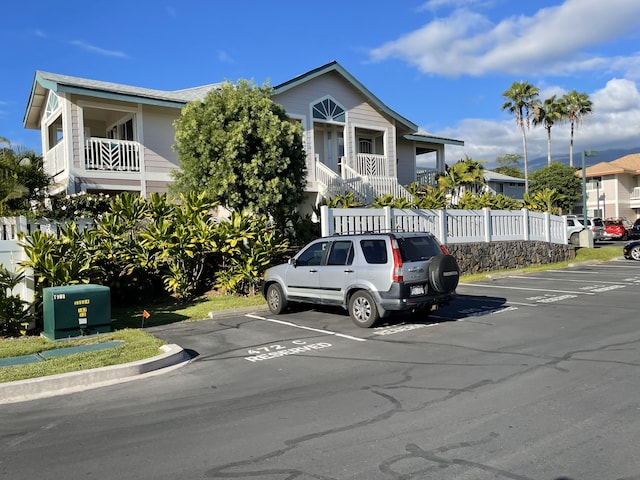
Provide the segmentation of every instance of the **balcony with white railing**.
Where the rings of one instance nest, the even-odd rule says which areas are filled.
[[[65,170],[64,142],[60,142],[44,154],[44,164],[46,173],[51,176],[54,177]]]
[[[120,140],[92,137],[85,141],[85,169],[96,171],[133,172],[140,172],[140,144],[135,141]]]

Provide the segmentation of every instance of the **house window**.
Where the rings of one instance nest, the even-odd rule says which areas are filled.
[[[124,140],[134,140],[134,135],[133,118],[131,118],[126,121],[113,126],[109,131],[107,135],[109,139]]]
[[[345,111],[331,99],[326,99],[322,101],[317,103],[313,107],[313,118],[315,119],[338,122],[345,122]]]
[[[360,138],[359,141],[359,153],[369,154],[373,153],[373,143],[371,139],[365,138]]]

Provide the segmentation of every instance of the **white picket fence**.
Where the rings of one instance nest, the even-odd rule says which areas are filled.
[[[375,209],[365,208],[330,208],[324,205],[321,209],[321,231],[323,236],[351,233],[404,231],[432,233],[444,244],[507,241],[523,240],[528,241],[541,241],[560,244],[568,244],[566,216],[556,216],[545,213],[530,212],[526,209],[514,211],[500,211],[488,209],[476,210],[422,210],[396,209],[389,207]]]
[[[387,207],[377,209],[363,208],[330,208],[324,205],[321,209],[321,231],[323,236],[350,233],[402,231],[431,232],[444,244],[526,240],[567,244],[567,217],[531,212],[525,209],[517,211],[473,210],[421,210],[395,209]],[[25,274],[25,280],[12,292],[27,301],[32,301],[34,292],[34,284],[32,272],[21,268],[19,263],[27,259],[23,249],[19,244],[19,233],[29,235],[37,229],[48,233],[58,233],[63,223],[48,220],[28,221],[26,217],[0,217],[0,263],[11,272]],[[91,227],[93,223],[91,219],[76,222],[81,229]]]

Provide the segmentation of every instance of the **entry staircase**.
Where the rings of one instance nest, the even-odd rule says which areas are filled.
[[[396,177],[375,175],[368,175],[360,173],[351,167],[342,164],[341,169],[342,175],[339,174],[320,162],[316,162],[316,178],[320,192],[324,197],[329,198],[350,193],[353,194],[355,200],[365,205],[369,205],[373,203],[376,198],[391,194],[395,198],[404,198],[409,201],[413,201],[413,195],[399,183]]]

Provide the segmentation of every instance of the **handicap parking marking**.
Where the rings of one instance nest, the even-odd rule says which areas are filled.
[[[248,314],[244,316],[251,318],[284,325],[300,329],[312,331],[328,335],[332,335],[354,341],[365,342],[366,339],[343,334],[335,332],[328,330],[320,329],[299,325],[291,322],[274,319],[260,316],[253,314]]]

